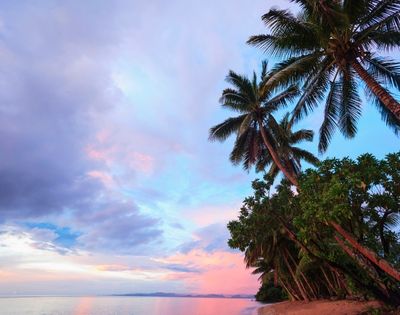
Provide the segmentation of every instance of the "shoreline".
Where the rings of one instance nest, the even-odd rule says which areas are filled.
[[[345,300],[339,300],[335,301],[327,300],[319,300],[307,303],[303,301],[288,301],[265,305],[259,308],[254,314],[259,315],[318,315],[322,314],[337,315],[355,315],[373,309],[379,308],[383,305],[377,301],[368,301],[364,302]]]

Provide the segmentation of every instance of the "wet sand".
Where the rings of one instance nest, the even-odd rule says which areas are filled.
[[[343,300],[337,301],[322,300],[320,301],[315,301],[307,303],[303,302],[286,302],[278,303],[262,307],[258,311],[258,315],[319,315],[323,314],[336,315],[354,315],[359,314],[372,308],[376,308],[380,307],[380,303],[376,301],[363,302]]]

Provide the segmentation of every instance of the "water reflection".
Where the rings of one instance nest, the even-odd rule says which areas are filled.
[[[197,298],[165,298],[143,297],[30,297],[28,298],[0,298],[0,305],[1,315],[110,315],[246,315],[257,314],[256,310],[259,305],[257,302],[243,299],[219,299]]]
[[[84,298],[80,298],[78,304],[74,313],[72,314],[77,315],[85,315],[90,314],[92,308],[93,300],[95,298],[91,297],[82,297]]]

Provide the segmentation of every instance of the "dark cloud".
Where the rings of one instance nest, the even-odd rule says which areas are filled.
[[[222,113],[215,116],[217,99],[228,67],[243,68],[240,56],[248,29],[235,30],[229,26],[235,22],[244,5],[236,2],[227,7],[223,2],[207,6],[195,1],[150,2],[114,1],[44,1],[21,0],[1,3],[0,18],[0,221],[51,222],[62,228],[70,228],[80,234],[75,245],[83,248],[110,251],[130,252],[144,244],[156,243],[162,234],[157,216],[162,216],[168,226],[168,220],[175,221],[184,205],[201,203],[204,199],[229,198],[225,189],[217,189],[219,173],[231,175],[231,169],[209,156],[221,156],[220,151],[207,142],[207,129]],[[222,246],[226,237],[219,236],[200,245],[211,251]],[[86,153],[88,147],[111,154],[102,160],[90,157]],[[133,202],[137,203],[154,216],[144,215]],[[105,131],[110,136],[104,141],[99,141],[99,133]],[[249,21],[253,26],[262,24],[249,16]],[[251,15],[259,14],[259,10],[252,6]],[[197,11],[196,15],[187,15],[188,9]],[[220,19],[218,12],[224,12],[224,24]],[[162,204],[173,213],[163,213]],[[172,223],[174,228],[184,230],[181,226]]]
[[[98,182],[87,177],[86,173],[93,167],[85,157],[84,149],[92,130],[91,116],[94,109],[101,110],[117,99],[107,91],[109,81],[102,67],[96,65],[85,53],[85,46],[81,46],[79,32],[74,38],[61,36],[56,31],[73,25],[73,20],[62,20],[56,11],[41,12],[34,7],[27,5],[20,15],[29,15],[30,19],[16,18],[16,12],[10,9],[2,18],[2,27],[0,31],[0,49],[3,53],[0,59],[0,142],[1,153],[0,166],[0,213],[2,219],[21,217],[34,217],[61,211],[65,208],[85,207],[101,188]],[[97,47],[102,48],[102,42],[98,41]]]
[[[104,163],[89,159],[86,152],[88,146],[94,139],[98,130],[98,117],[106,116],[108,111],[121,102],[119,91],[114,87],[108,62],[112,58],[117,42],[119,28],[115,23],[112,7],[91,5],[87,2],[42,2],[40,8],[33,2],[25,1],[23,6],[5,4],[0,14],[0,221],[43,222],[59,217],[69,218],[65,223],[57,223],[64,228],[67,223],[80,234],[76,246],[81,248],[120,252],[127,252],[153,241],[161,236],[161,231],[155,227],[160,224],[159,220],[142,214],[132,202],[127,203],[124,197],[107,197],[112,194],[99,179],[90,175],[90,171],[105,169]],[[55,232],[39,226],[34,231],[36,236],[47,236],[49,243],[44,242],[38,243],[37,247],[49,249],[53,246],[50,238]]]
[[[141,214],[136,206],[132,202],[122,203],[117,201],[113,202],[109,201],[106,203],[100,203],[95,211],[76,214],[76,221],[75,226],[78,226],[83,233],[77,240],[83,248],[100,252],[114,252],[133,255],[138,254],[145,256],[153,254],[152,250],[149,253],[143,245],[154,244],[158,243],[163,231],[159,228],[161,221],[152,217]]]

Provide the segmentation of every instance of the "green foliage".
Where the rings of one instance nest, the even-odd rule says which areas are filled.
[[[270,88],[292,84],[300,84],[302,94],[293,112],[293,119],[298,120],[311,112],[318,106],[325,102],[325,114],[320,130],[319,151],[325,152],[335,130],[339,129],[345,137],[353,137],[357,130],[357,122],[361,114],[362,106],[358,82],[361,81],[366,88],[367,96],[371,102],[375,104],[386,124],[398,133],[400,129],[400,115],[392,109],[400,104],[388,93],[389,89],[400,89],[400,63],[389,58],[379,56],[380,51],[389,51],[400,47],[400,0],[356,0],[328,1],[292,0],[300,5],[301,12],[296,16],[287,10],[272,9],[261,17],[270,33],[250,37],[248,43],[260,48],[266,52],[287,59],[274,66],[269,79],[264,84]]]
[[[238,219],[227,224],[231,235],[228,245],[244,252],[247,266],[255,268],[254,273],[261,274],[260,279],[266,286],[260,294],[265,291],[275,274],[276,279],[291,299],[313,299],[321,297],[355,295],[369,295],[395,304],[400,302],[398,297],[400,292],[399,283],[375,266],[348,244],[345,239],[340,242],[339,236],[329,222],[336,222],[353,236],[361,245],[371,249],[382,259],[386,260],[396,268],[400,268],[400,234],[394,229],[398,227],[400,212],[400,153],[392,153],[380,161],[370,154],[363,154],[355,160],[347,158],[341,159],[329,159],[320,163],[316,169],[308,169],[299,176],[299,193],[295,193],[287,181],[283,180],[273,193],[271,189],[271,178],[267,176],[263,180],[255,180],[253,184],[254,194],[245,199]]]
[[[287,169],[292,169],[297,176],[301,170],[301,161],[303,160],[313,165],[317,165],[319,161],[311,152],[299,148],[298,145],[305,141],[311,142],[315,133],[311,130],[303,129],[296,131],[292,130],[293,125],[290,121],[290,117],[288,112],[277,125],[274,120],[270,120],[269,129],[273,137],[276,151],[283,161]],[[276,178],[280,170],[276,164],[268,153],[267,149],[263,147],[258,158],[256,165],[256,171],[259,172],[266,171],[266,169],[269,165],[268,175],[273,179]]]
[[[273,279],[274,288],[278,283],[292,300],[311,300],[323,297],[355,295],[372,296],[395,305],[400,305],[400,284],[397,270],[400,266],[400,236],[398,230],[400,219],[400,153],[389,154],[385,159],[380,161],[370,154],[361,155],[358,159],[330,159],[319,163],[314,155],[296,146],[300,141],[312,141],[313,132],[309,130],[291,131],[294,124],[321,104],[325,104],[324,118],[319,133],[319,152],[325,152],[337,128],[347,138],[354,137],[357,131],[357,122],[361,114],[360,81],[364,84],[368,99],[378,108],[382,118],[397,134],[400,130],[400,115],[397,111],[399,103],[389,92],[389,88],[400,89],[400,63],[379,56],[379,50],[390,50],[400,46],[400,0],[371,0],[291,0],[300,6],[300,13],[296,16],[287,10],[272,9],[261,18],[269,29],[269,34],[253,36],[247,42],[273,54],[278,54],[286,58],[267,72],[267,63],[263,62],[260,80],[255,73],[251,79],[231,71],[226,79],[233,87],[224,90],[220,100],[222,105],[238,113],[238,117],[230,118],[210,129],[210,139],[225,140],[234,133],[237,137],[229,159],[235,164],[242,164],[246,170],[255,165],[257,171],[269,170],[264,179],[253,181],[254,194],[245,200],[237,220],[229,222],[228,226],[231,236],[228,245],[244,252],[246,266],[255,270],[264,286],[259,295],[264,297]],[[295,108],[278,123],[273,116],[276,111],[284,107],[298,96],[297,85],[301,86],[300,95]],[[286,178],[271,191],[272,182],[280,170]],[[300,160],[304,160],[318,167],[301,173]]]
[[[354,235],[358,241],[367,246],[396,266],[400,266],[398,246],[399,236],[392,228],[399,222],[400,208],[400,153],[387,155],[385,160],[380,161],[370,154],[361,155],[356,161],[347,158],[340,160],[332,159],[322,162],[317,169],[307,170],[300,178],[299,213],[294,222],[302,233],[301,238],[305,241],[309,241],[314,238],[320,226],[327,226],[324,233],[318,232],[321,236],[328,236],[332,232],[328,227],[328,222],[332,220],[339,223]]]
[[[274,136],[275,128],[279,128],[279,124],[275,120],[273,114],[277,111],[287,106],[298,94],[298,90],[296,86],[292,85],[281,90],[269,89],[264,86],[264,82],[269,78],[270,74],[267,69],[267,63],[263,61],[260,80],[254,72],[252,80],[231,70],[225,80],[232,85],[232,88],[228,88],[223,91],[220,102],[223,107],[238,113],[238,116],[226,119],[225,121],[210,128],[209,135],[209,140],[214,140],[225,141],[230,135],[236,135],[236,140],[232,151],[229,158],[234,165],[242,164],[245,170],[249,170],[258,160],[261,155],[267,160],[266,164],[271,163],[271,156],[265,146],[265,141],[269,141],[273,147],[279,145]],[[262,138],[261,129],[265,129],[266,139]]]
[[[257,293],[255,297],[257,301],[265,303],[274,303],[283,301],[288,299],[286,292],[279,286],[277,287],[274,286],[272,281],[270,281],[262,284]]]

